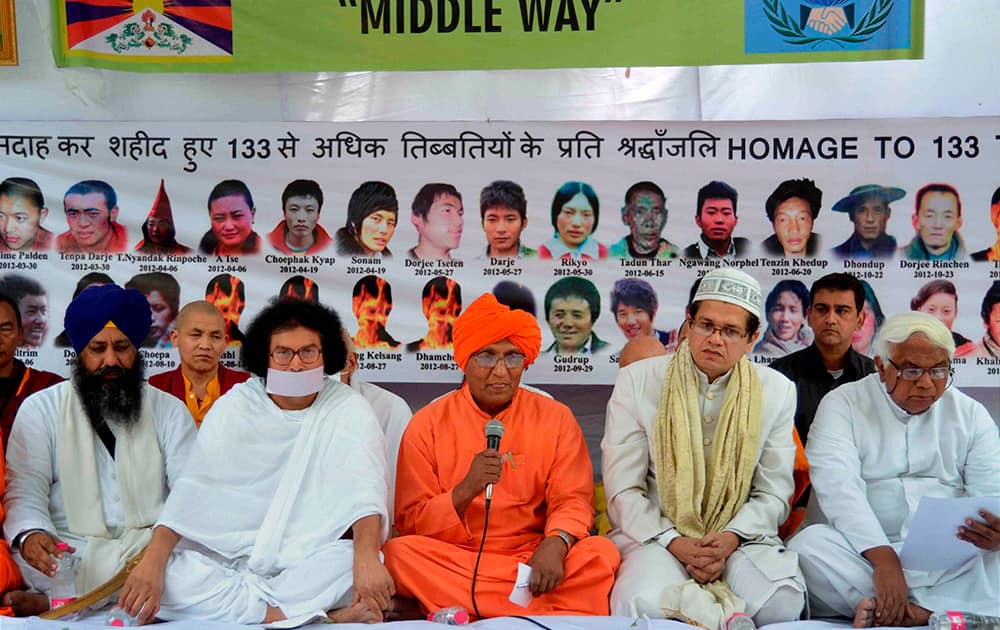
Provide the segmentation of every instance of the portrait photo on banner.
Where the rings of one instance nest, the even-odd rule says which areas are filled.
[[[358,373],[365,379],[394,382],[458,382],[462,374],[452,360],[452,327],[464,306],[490,291],[503,303],[532,313],[542,330],[542,354],[524,377],[538,383],[614,383],[623,347],[637,338],[651,338],[670,355],[685,337],[692,286],[713,268],[736,267],[760,281],[763,308],[750,360],[763,364],[810,346],[816,335],[809,321],[812,283],[831,272],[849,272],[864,282],[863,320],[852,335],[852,347],[870,357],[874,336],[887,316],[902,311],[923,311],[941,319],[956,341],[956,383],[986,387],[998,374],[993,288],[1000,277],[1000,181],[989,165],[1000,159],[1000,149],[985,141],[995,119],[690,123],[254,123],[0,123],[0,288],[18,303],[22,332],[19,359],[67,375],[73,353],[61,322],[68,303],[88,286],[114,283],[141,291],[151,307],[153,324],[140,349],[151,363],[174,369],[180,360],[172,336],[181,307],[202,298],[217,306],[225,324],[224,366],[238,368],[246,323],[275,299],[319,302],[336,309],[359,354]],[[948,157],[948,137],[983,137],[979,157],[961,162]],[[866,125],[877,125],[880,135],[914,138],[914,153],[903,158],[871,138]]]

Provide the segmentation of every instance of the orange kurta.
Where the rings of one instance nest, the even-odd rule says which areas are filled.
[[[810,484],[808,462],[806,458],[804,448],[797,429],[793,427],[793,435],[796,451],[793,474],[794,484],[794,490],[789,502],[791,510],[787,519],[779,528],[779,537],[786,539],[795,533],[805,518],[805,508],[796,507],[796,504],[809,488]]]
[[[567,406],[540,395],[519,388],[510,407],[496,417],[504,423],[505,431],[499,447],[504,461],[500,482],[494,488],[488,531],[477,577],[476,599],[480,613],[485,617],[513,614],[609,614],[608,598],[620,560],[615,544],[602,537],[587,537],[593,518],[593,470],[581,429]],[[396,492],[396,525],[402,535],[384,546],[385,562],[401,595],[416,597],[426,612],[457,604],[473,611],[470,588],[484,523],[485,496],[477,496],[461,518],[452,504],[452,490],[465,476],[474,455],[485,448],[484,428],[490,417],[478,409],[465,385],[415,413],[402,439],[398,457]],[[518,561],[526,564],[545,535],[559,528],[579,538],[564,561],[564,580],[553,590],[534,599],[527,609],[507,601],[517,574]]]
[[[11,552],[6,542],[0,539],[0,596],[11,590],[22,588],[22,577],[17,565],[11,556]],[[0,450],[0,497],[5,492],[5,465],[2,452]],[[12,610],[7,607],[0,607],[0,616],[12,616]],[[4,512],[2,503],[0,503],[0,525],[3,521]]]

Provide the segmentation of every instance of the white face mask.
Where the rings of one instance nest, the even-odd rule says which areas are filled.
[[[324,366],[311,369],[297,372],[269,368],[266,379],[266,393],[282,396],[293,397],[301,397],[317,393],[324,388]]]

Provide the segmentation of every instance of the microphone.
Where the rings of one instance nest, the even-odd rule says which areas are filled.
[[[486,423],[485,432],[488,449],[499,450],[500,442],[504,432],[504,426],[501,420],[495,419],[491,419]],[[492,497],[493,484],[491,483],[486,486],[485,498],[488,503],[491,501]]]

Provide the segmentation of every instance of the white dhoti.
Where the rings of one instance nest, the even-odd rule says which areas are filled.
[[[167,621],[192,618],[246,624],[259,623],[265,616],[268,605],[281,609],[289,620],[350,605],[353,598],[353,544],[351,540],[339,540],[316,550],[298,564],[271,576],[258,575],[251,571],[245,559],[230,561],[207,550],[186,549],[172,554],[167,567],[159,617]],[[331,576],[326,580],[315,580],[316,575]]]
[[[811,612],[813,617],[829,617],[834,616],[853,617],[858,604],[863,598],[874,596],[871,564],[855,550],[842,533],[830,525],[811,525],[797,534],[789,541],[789,547],[798,552],[801,568],[808,582]],[[1000,617],[1000,553],[994,552],[982,555],[954,570],[929,572],[904,570],[910,601],[931,611],[954,609]],[[899,551],[903,543],[894,543],[892,547]]]
[[[684,600],[686,610],[716,606],[716,601],[691,578],[684,567],[672,554],[659,544],[651,543],[623,549],[623,558],[611,596],[611,614],[619,616],[642,616],[660,617],[680,608],[680,600]],[[745,612],[752,617],[758,626],[797,618],[805,605],[805,584],[794,553],[779,546],[767,544],[747,544],[739,548],[727,559],[723,576],[733,593],[745,602]],[[695,600],[705,598],[701,606]]]
[[[299,411],[280,410],[266,394],[263,380],[255,378],[233,388],[214,405],[204,420],[186,469],[166,503],[160,523],[184,537],[167,561],[160,616],[165,619],[205,619],[257,625],[265,618],[268,605],[280,609],[289,627],[324,617],[327,611],[349,605],[353,597],[354,540],[344,539],[354,523],[370,515],[380,516],[383,542],[388,534],[385,440],[369,404],[358,393],[330,378],[311,406]]]

